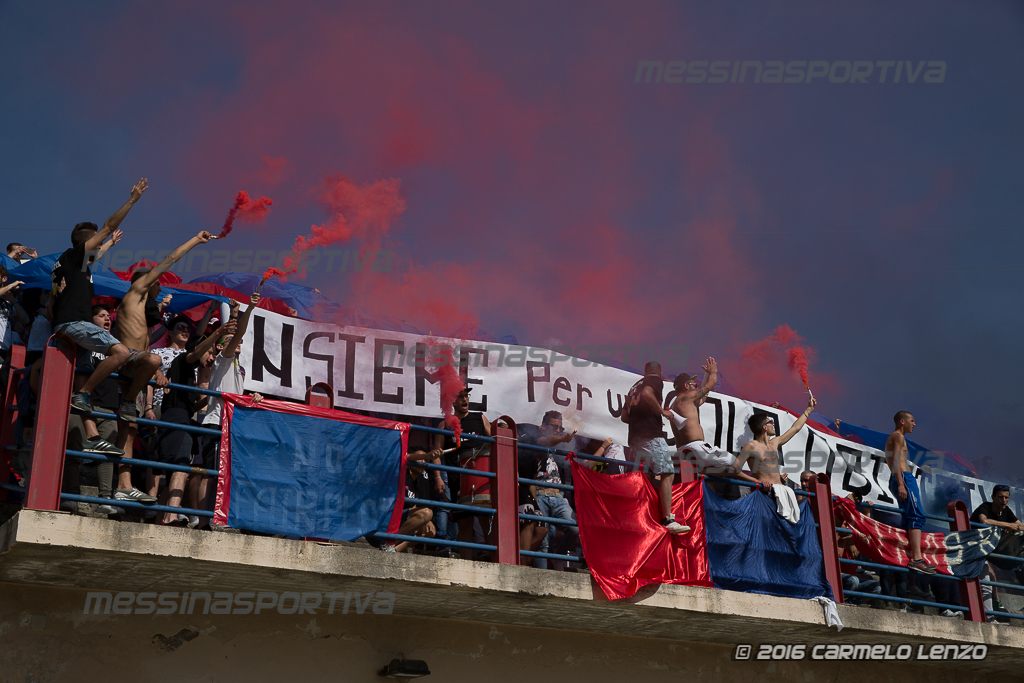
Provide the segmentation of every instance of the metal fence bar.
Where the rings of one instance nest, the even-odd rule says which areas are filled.
[[[1009,618],[1020,619],[1024,619],[1024,615],[1014,613],[1010,612],[1001,612],[989,610],[985,610],[985,614],[998,618],[1002,617]]]
[[[493,545],[471,543],[467,542],[453,541],[428,537],[421,537],[379,532],[375,532],[367,535],[377,539],[401,541],[408,541],[416,543],[422,543],[433,545],[447,546],[461,548],[468,548],[492,551],[496,551],[497,547]]]
[[[496,511],[492,508],[488,508],[440,501],[427,500],[408,497],[404,499],[408,503],[412,503],[417,506],[465,511],[485,515],[494,515]]]
[[[136,509],[154,510],[160,512],[170,512],[202,517],[213,517],[215,513],[211,511],[188,508],[168,506],[157,504],[144,504],[134,501],[127,501],[110,498],[103,498],[65,493],[61,493],[61,499],[78,502],[92,503],[100,505],[109,505],[117,507],[126,507]]]
[[[872,593],[867,593],[856,591],[845,591],[845,595],[854,597],[893,602],[906,604],[912,606],[926,606],[947,609],[962,612],[968,612],[967,608],[957,605],[933,602],[911,599]]]
[[[574,491],[574,487],[571,485],[548,482],[519,477],[517,483],[537,486],[538,488],[566,490],[567,491]]]
[[[3,404],[0,408],[0,462],[0,472],[6,479],[11,466],[11,456],[8,447],[13,447],[20,435],[16,434],[16,429],[19,406],[16,406],[18,382],[16,378],[17,370],[12,370],[9,375],[7,384],[3,389]],[[9,363],[11,368],[24,369],[26,346],[13,345],[10,350],[10,359]],[[6,489],[0,489],[0,500],[6,500]]]
[[[534,521],[539,521],[562,526],[579,526],[575,520],[568,520],[560,518],[555,518],[537,515],[526,514],[524,513],[519,513],[518,518]]]
[[[65,455],[78,459],[85,459],[98,460],[131,466],[139,466],[156,468],[214,477],[219,476],[219,470],[208,470],[204,468],[171,464],[135,458],[128,458],[116,456],[108,456],[96,453],[72,450],[66,450]]]
[[[539,558],[543,558],[553,560],[558,560],[572,562],[577,562],[582,561],[580,557],[572,555],[562,555],[533,551],[520,550],[520,555],[528,557]]]
[[[478,471],[466,468],[444,465],[437,465],[430,463],[426,463],[422,465],[418,464],[410,464],[407,461],[407,467],[421,467],[427,470],[433,470],[449,472],[464,473],[485,478],[492,479],[496,476],[489,472]],[[426,462],[424,461],[412,461],[415,462]]]
[[[163,429],[182,431],[193,434],[221,437],[222,432],[220,429],[216,429],[176,423],[168,422],[160,420],[152,420],[139,417],[136,421],[139,426],[152,426]],[[117,414],[94,411],[89,412],[90,417],[101,419],[119,419]]]
[[[64,462],[65,440],[69,424],[69,405],[73,382],[76,345],[65,336],[57,334],[51,337],[51,341],[61,342],[60,347],[48,344],[44,351],[35,425],[35,434],[39,435],[34,440],[28,490],[23,504],[25,508],[43,510],[57,510],[59,504]],[[45,434],[50,438],[40,438]]]
[[[1011,584],[1002,582],[983,580],[979,580],[980,585],[986,585],[1019,591],[1024,591],[1024,586],[1017,584]]]

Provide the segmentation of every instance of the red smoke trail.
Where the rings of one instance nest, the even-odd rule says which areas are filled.
[[[290,255],[284,259],[283,269],[272,267],[265,272],[263,278],[278,277],[282,282],[290,275],[299,271],[302,253],[314,248],[322,247],[356,238],[367,248],[374,249],[379,246],[382,238],[386,236],[391,226],[405,209],[405,203],[399,193],[399,181],[395,179],[383,180],[360,186],[343,176],[328,176],[315,191],[317,198],[331,213],[329,221],[322,225],[313,225],[308,236],[297,236]]]
[[[258,200],[253,201],[246,191],[239,191],[224,223],[221,233],[217,235],[217,239],[225,237],[233,230],[235,218],[248,222],[258,222],[263,220],[269,212],[273,202],[270,198],[262,197]]]
[[[796,372],[807,388],[809,383],[808,366],[816,360],[817,353],[815,349],[803,343],[804,339],[794,330],[787,325],[780,325],[765,339],[747,344],[741,348],[738,359],[734,363],[736,375],[725,370],[730,380],[743,395],[757,401],[770,403],[781,398],[790,399],[787,387],[791,385],[791,372]],[[819,376],[818,378],[830,386],[834,383],[830,378]]]
[[[431,338],[427,340],[432,356],[426,360],[427,364],[436,368],[432,374],[440,381],[440,407],[446,424],[450,430],[454,432],[454,440],[457,446],[461,445],[461,423],[458,417],[454,415],[453,402],[465,388],[465,384],[460,377],[456,364],[453,358],[453,350],[451,345],[439,343],[436,339]]]

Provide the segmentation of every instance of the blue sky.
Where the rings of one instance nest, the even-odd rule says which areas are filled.
[[[20,241],[48,254],[65,248],[74,222],[101,221],[123,201],[137,177],[148,176],[152,188],[125,223],[127,249],[171,249],[201,229],[218,229],[238,189],[271,196],[275,207],[264,225],[239,228],[225,248],[282,249],[329,215],[312,191],[329,172],[363,183],[400,179],[406,209],[396,224],[369,243],[395,252],[395,270],[374,278],[311,272],[307,282],[339,300],[403,317],[471,318],[496,335],[515,334],[522,343],[686,344],[692,373],[708,354],[718,357],[729,383],[798,409],[803,387],[786,377],[769,387],[737,375],[732,358],[780,324],[790,324],[819,352],[812,370],[824,414],[885,431],[895,410],[910,409],[918,417],[917,441],[976,459],[988,453],[1017,477],[1016,430],[1023,418],[1017,301],[1022,273],[1022,122],[1024,8],[1018,3],[789,3],[764,7],[748,3],[512,4],[360,5],[310,2],[41,3],[0,5],[0,144],[3,204],[0,242]],[[638,61],[945,61],[943,83],[842,83],[634,83]],[[287,174],[268,177],[262,157],[287,160]]]

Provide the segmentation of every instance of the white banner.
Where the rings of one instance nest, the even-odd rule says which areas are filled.
[[[625,395],[640,375],[547,349],[463,340],[439,339],[410,334],[305,321],[258,309],[253,315],[242,346],[242,363],[246,370],[245,389],[302,401],[310,384],[324,381],[333,388],[336,407],[413,416],[440,418],[440,385],[423,359],[434,356],[429,349],[443,343],[451,346],[463,380],[472,388],[470,410],[482,412],[491,420],[505,414],[519,423],[539,424],[547,410],[560,410],[567,430],[578,429],[580,435],[597,439],[612,438],[618,444],[627,443],[627,427],[619,418]],[[883,452],[805,426],[781,451],[782,471],[797,480],[803,470],[830,473],[835,494],[858,492],[868,501],[896,505],[888,489],[889,471]],[[699,411],[707,442],[735,453],[753,436],[746,422],[754,413],[767,413],[774,419],[779,435],[795,423],[795,418],[782,410],[713,392]],[[672,400],[671,383],[666,382],[666,406]],[[988,485],[984,500],[992,493]]]

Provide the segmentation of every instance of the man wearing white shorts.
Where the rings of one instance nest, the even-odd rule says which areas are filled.
[[[705,372],[704,382],[698,387],[696,376],[681,374],[676,377],[673,384],[677,394],[670,411],[670,418],[677,445],[682,444],[678,450],[680,460],[687,460],[695,463],[700,472],[707,474],[725,474],[737,459],[729,452],[706,442],[704,432],[699,420],[699,408],[717,383],[717,362],[710,356],[702,368]],[[746,480],[754,481],[752,477],[741,472],[732,476]]]

